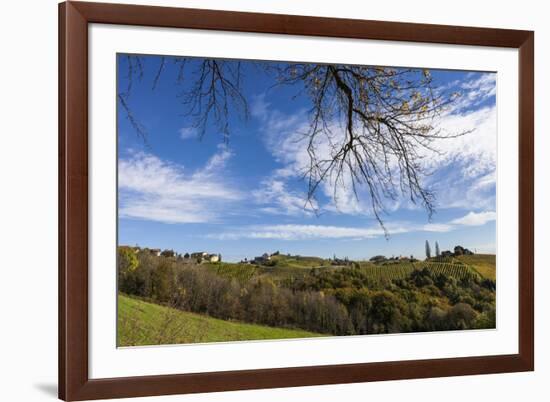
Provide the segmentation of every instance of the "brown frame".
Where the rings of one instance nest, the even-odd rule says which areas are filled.
[[[66,400],[77,400],[174,394],[328,384],[527,371],[534,370],[534,63],[534,32],[527,31],[341,19],[146,6],[76,2],[66,2],[59,5],[59,398]],[[286,368],[100,379],[89,379],[88,374],[88,87],[88,23],[98,23],[284,34],[501,47],[519,48],[519,262],[519,354],[507,355]]]

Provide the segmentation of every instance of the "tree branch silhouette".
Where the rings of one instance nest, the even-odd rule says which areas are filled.
[[[435,126],[438,119],[460,95],[444,96],[432,87],[434,81],[428,69],[315,64],[311,63],[270,63],[252,62],[279,86],[290,86],[296,89],[296,96],[305,95],[310,101],[308,132],[301,134],[305,140],[309,161],[307,169],[301,172],[307,184],[307,199],[310,206],[316,205],[314,198],[322,184],[332,187],[334,204],[338,206],[338,192],[349,189],[359,202],[363,188],[368,195],[371,211],[386,233],[383,216],[387,212],[386,204],[404,195],[414,204],[420,203],[430,219],[435,209],[435,195],[422,181],[429,173],[422,162],[427,155],[439,152],[433,144],[437,140],[455,138],[470,132],[444,133]],[[237,117],[246,120],[249,116],[248,101],[243,91],[242,62],[233,60],[197,59],[174,57],[173,62],[179,66],[176,83],[186,84],[178,96],[182,102],[185,115],[191,117],[200,139],[204,137],[210,124],[222,133],[225,142],[229,141],[232,118]],[[143,77],[143,64],[137,55],[137,60],[128,61],[128,89],[119,98],[130,122],[142,138],[146,135],[131,113],[127,102],[132,86],[132,80]],[[162,57],[153,81],[153,89],[157,86],[167,60]]]

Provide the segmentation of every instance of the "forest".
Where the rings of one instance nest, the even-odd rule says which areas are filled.
[[[495,300],[496,294],[496,280],[462,259],[430,260],[411,262],[407,261],[379,264],[366,261],[350,261],[340,267],[318,257],[305,258],[277,255],[266,266],[234,263],[199,263],[171,256],[157,256],[142,252],[137,254],[132,248],[123,246],[118,248],[118,287],[121,294],[153,303],[226,321],[265,325],[271,327],[303,330],[326,335],[355,335],[496,328]],[[494,256],[475,256],[477,260],[494,261]]]

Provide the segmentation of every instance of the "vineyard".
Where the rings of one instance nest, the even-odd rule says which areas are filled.
[[[208,264],[208,268],[212,271],[221,276],[228,278],[233,278],[239,281],[240,283],[244,283],[250,280],[256,273],[257,268],[253,265],[247,264],[218,263],[217,263],[215,264]]]
[[[466,264],[461,263],[443,262],[419,262],[411,263],[407,262],[398,264],[384,265],[379,265],[371,264],[363,265],[361,268],[368,280],[377,283],[389,282],[393,280],[406,279],[415,270],[420,270],[427,268],[436,274],[444,274],[454,277],[458,279],[480,277],[479,273],[472,267]]]
[[[467,279],[480,278],[480,274],[471,266],[460,262],[456,262],[452,263],[448,262],[420,262],[414,264],[420,269],[426,267],[431,270],[436,274],[442,273],[447,275],[452,276],[458,279],[469,278]]]
[[[494,255],[466,255],[443,259],[437,257],[421,261],[410,258],[393,258],[378,262],[275,254],[270,260],[251,263],[201,262],[188,259],[129,252],[125,248],[119,255],[119,288],[121,299],[119,305],[119,345],[134,345],[164,343],[211,342],[228,340],[271,339],[312,336],[316,334],[349,335],[496,328],[496,259]]]
[[[383,264],[361,263],[359,268],[362,272],[365,278],[372,284],[380,284],[389,283],[394,280],[407,279],[413,271],[427,268],[435,274],[443,274],[454,277],[460,280],[466,278],[478,278],[481,276],[477,269],[473,266],[458,260],[443,261],[445,262],[433,261],[407,262],[402,262],[391,264]],[[254,275],[268,276],[273,279],[286,281],[290,278],[302,278],[308,274],[309,270],[304,269],[306,266],[298,268],[289,264],[279,264],[273,267],[259,266],[248,264],[220,263],[214,264],[206,264],[209,270],[223,277],[236,279],[241,283],[245,283],[251,279]],[[337,272],[341,268],[331,267],[319,268]]]

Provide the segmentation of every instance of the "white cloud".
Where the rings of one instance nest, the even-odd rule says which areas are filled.
[[[283,168],[276,170],[271,177],[263,182],[261,192],[270,192],[274,181],[281,187],[288,188],[286,184],[288,180],[307,177],[311,161],[307,147],[309,138],[306,134],[310,130],[307,112],[303,109],[293,114],[285,114],[273,108],[270,104],[266,102],[263,96],[258,96],[252,104],[252,115],[260,119],[262,132],[266,146],[277,162],[282,164]],[[319,185],[319,193],[331,201],[322,205],[314,204],[313,208],[305,208],[311,210],[328,211],[349,214],[366,214],[369,208],[357,198],[347,177],[343,177],[345,184],[341,186],[335,186],[334,180],[330,178]],[[330,128],[334,135],[330,140],[325,136],[318,136],[315,140],[315,147],[318,158],[323,159],[329,158],[331,152],[330,141],[340,141],[345,132],[339,127],[335,125]],[[303,211],[307,196],[293,194],[289,196],[296,202],[292,205],[299,206]],[[291,216],[296,213],[296,208],[287,208]],[[266,197],[269,202],[272,198]],[[283,211],[279,207],[277,211]]]
[[[422,230],[424,231],[431,232],[436,232],[441,233],[448,232],[454,229],[455,228],[451,225],[447,224],[435,223],[430,223],[422,226]]]
[[[463,136],[456,138],[437,141],[434,145],[443,153],[425,156],[425,168],[434,173],[426,178],[425,182],[436,194],[436,208],[489,209],[494,209],[496,200],[497,135],[496,118],[496,106],[491,106],[470,113],[445,116],[441,118],[441,127],[448,132],[452,130],[459,132],[474,128],[474,131]]]
[[[209,236],[225,240],[234,240],[243,238],[256,239],[300,240],[317,239],[362,239],[371,238],[384,235],[383,231],[380,227],[366,228],[343,227],[337,226],[311,225],[285,224],[287,225],[267,225],[246,227],[239,231],[229,232]]]
[[[466,215],[460,218],[455,219],[451,223],[460,225],[473,226],[480,226],[485,224],[488,222],[496,220],[497,216],[495,211],[486,211],[484,212],[480,212],[478,213],[474,212],[470,212]]]
[[[423,165],[430,170],[436,170],[454,164],[459,165],[461,175],[465,178],[474,178],[492,173],[496,170],[497,154],[497,123],[496,106],[492,105],[475,111],[452,114],[447,114],[441,117],[436,126],[443,133],[449,135],[461,133],[467,134],[453,138],[447,138],[434,141],[432,145],[440,153],[435,153],[425,150],[423,154]]]
[[[446,134],[453,134],[471,131],[465,135],[456,138],[444,139],[434,142],[434,146],[441,154],[424,154],[425,167],[435,173],[428,177],[426,183],[436,192],[438,208],[462,208],[491,209],[495,208],[496,192],[497,138],[497,112],[495,103],[491,102],[480,108],[480,104],[496,95],[496,74],[486,73],[465,81],[460,84],[463,95],[451,109],[441,117],[436,127]]]
[[[436,128],[443,134],[451,135],[464,132],[468,134],[454,138],[447,138],[434,141],[431,146],[437,153],[427,149],[420,149],[420,166],[430,174],[425,177],[424,185],[436,192],[436,208],[465,208],[486,209],[494,208],[495,199],[496,155],[496,105],[489,103],[480,108],[480,103],[494,97],[496,90],[496,75],[491,73],[471,75],[467,80],[455,81],[440,90],[460,89],[463,95],[455,104],[434,122]],[[261,96],[255,99],[252,106],[252,115],[259,119],[267,147],[277,161],[283,165],[285,176],[276,176],[283,184],[290,179],[303,177],[308,171],[311,161],[307,149],[309,122],[307,113],[304,109],[292,114],[285,114],[275,109]],[[319,210],[354,215],[367,215],[372,214],[369,194],[366,188],[353,188],[349,174],[344,174],[337,185],[334,177],[328,177],[319,187],[317,193],[323,195],[325,202],[319,205]],[[330,125],[331,137],[319,135],[314,139],[317,159],[331,159],[331,144],[345,141],[344,130],[335,122]],[[387,213],[402,208],[420,208],[411,204],[408,197],[394,199],[387,199],[385,203]],[[292,214],[294,210],[289,207],[288,212]]]
[[[187,173],[183,166],[164,161],[154,155],[143,152],[132,154],[130,158],[119,160],[118,184],[119,188],[119,217],[148,220],[166,223],[188,223],[211,222],[219,219],[224,208],[229,203],[241,199],[241,194],[228,185],[221,177],[220,172],[231,154],[225,147],[220,147],[203,168]]]
[[[185,140],[193,138],[198,138],[197,130],[195,128],[191,127],[184,127],[179,130],[179,135],[182,140]]]
[[[218,152],[211,156],[202,170],[197,171],[194,175],[196,178],[207,177],[205,178],[211,177],[218,174],[225,167],[227,162],[234,154],[227,146],[223,144],[219,144],[217,148]]]
[[[496,73],[486,73],[481,75],[476,79],[461,83],[461,87],[465,92],[470,100],[483,100],[492,96],[496,95]]]
[[[435,87],[434,90],[438,95],[448,95],[452,94],[459,95],[450,106],[450,112],[453,113],[459,112],[477,107],[482,103],[490,98],[495,96],[497,88],[496,81],[497,77],[495,73],[471,73],[466,75],[466,78],[462,80],[455,80],[446,84]]]
[[[261,204],[270,205],[259,209],[262,211],[271,214],[288,215],[294,216],[299,215],[311,215],[318,207],[315,201],[308,202],[307,196],[295,193],[290,190],[282,177],[277,174],[262,181],[260,188],[251,193],[256,203]]]
[[[366,239],[385,236],[386,234],[382,228],[378,225],[363,228],[359,227],[353,227],[322,225],[288,224],[277,224],[275,225],[265,225],[245,226],[236,230],[208,235],[209,238],[214,238],[223,240],[256,239],[297,240],[324,239],[344,239],[351,240]],[[478,215],[485,216],[485,219],[489,220],[490,212],[477,214],[472,213],[463,218],[457,219],[448,223],[439,223],[417,224],[406,222],[396,222],[387,224],[387,229],[390,236],[399,234],[415,232],[430,232],[441,233],[453,231],[462,225],[480,225],[483,223],[473,223],[475,219],[481,220]],[[466,218],[472,215],[476,216],[476,218]]]

